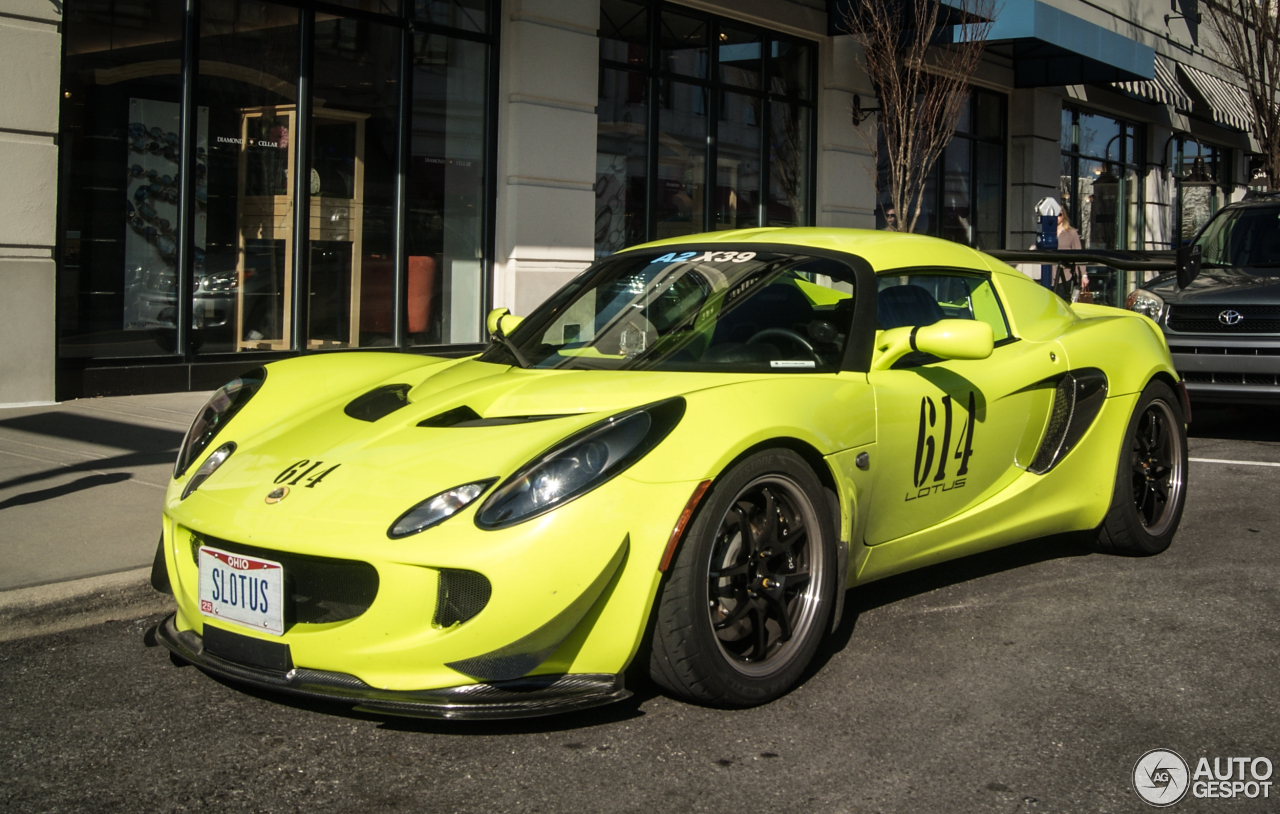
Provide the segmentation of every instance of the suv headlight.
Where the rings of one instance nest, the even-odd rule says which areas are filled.
[[[266,377],[266,369],[260,367],[235,379],[217,390],[196,416],[181,445],[175,467],[174,478],[181,477],[190,465],[210,444],[222,429],[245,405],[262,386]]]
[[[1142,289],[1136,289],[1126,298],[1125,308],[1148,317],[1158,323],[1165,304],[1160,296],[1148,290]]]
[[[507,479],[482,505],[476,515],[476,526],[489,530],[511,526],[555,509],[607,482],[643,457],[668,435],[685,413],[684,398],[675,398],[617,415],[593,425],[561,442]]]

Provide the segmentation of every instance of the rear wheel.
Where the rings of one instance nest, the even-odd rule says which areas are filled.
[[[1168,547],[1179,525],[1185,502],[1187,463],[1187,436],[1180,403],[1171,388],[1163,382],[1156,380],[1148,384],[1139,399],[1128,427],[1118,469],[1111,506],[1100,530],[1098,544],[1104,550],[1125,555],[1150,555],[1160,553]]]
[[[674,694],[698,703],[737,707],[762,704],[790,690],[813,657],[831,613],[837,577],[835,532],[820,481],[799,454],[780,448],[757,454],[735,466],[717,481],[682,544],[657,604],[650,668],[652,678]]]

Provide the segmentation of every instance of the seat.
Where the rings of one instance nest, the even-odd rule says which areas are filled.
[[[813,318],[814,311],[806,297],[793,285],[783,282],[774,282],[751,296],[727,314],[719,321],[711,342],[712,346],[730,342],[744,343],[760,331],[770,328],[803,329]]]
[[[945,313],[929,291],[919,285],[900,285],[879,290],[877,300],[877,320],[879,327],[885,330],[905,326],[921,326],[930,325],[945,318]]]

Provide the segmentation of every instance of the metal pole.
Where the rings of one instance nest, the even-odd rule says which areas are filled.
[[[300,11],[299,28],[299,75],[293,137],[294,159],[294,191],[292,278],[292,302],[287,304],[293,311],[290,340],[293,348],[300,353],[306,353],[309,331],[308,313],[310,286],[309,276],[310,226],[310,166],[311,92],[313,65],[314,11]]]
[[[409,343],[406,305],[408,272],[407,219],[408,179],[412,130],[412,70],[415,32],[407,26],[402,30],[401,43],[402,54],[400,62],[398,118],[399,132],[398,155],[395,185],[394,267],[392,292],[393,330],[392,343],[395,348],[405,350]]]
[[[182,70],[179,172],[181,178],[177,218],[177,229],[176,350],[189,365],[194,359],[191,331],[194,314],[194,241],[196,168],[196,148],[199,120],[195,97],[195,80],[198,63],[200,0],[186,0]]]

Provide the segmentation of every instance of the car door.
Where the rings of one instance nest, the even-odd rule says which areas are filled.
[[[1002,305],[988,275],[977,272],[923,269],[879,275],[877,315],[880,328],[931,324],[941,319],[979,319],[991,325],[995,342],[993,354],[985,360],[945,361],[919,353],[909,354],[888,370],[873,370],[868,376],[876,397],[878,461],[873,461],[875,484],[864,540],[869,546],[886,543],[934,525],[985,503],[1019,475],[1018,461],[1029,461],[1046,423],[1052,392],[1046,383],[1059,363],[1065,370],[1066,358],[1056,342],[1028,342],[1012,337]]]

